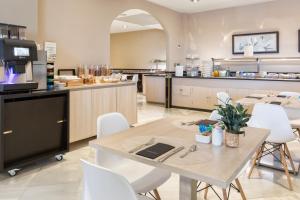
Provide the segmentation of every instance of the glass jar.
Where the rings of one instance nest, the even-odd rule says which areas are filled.
[[[12,39],[19,39],[19,27],[14,25],[10,25],[8,26],[9,38]]]
[[[0,24],[0,39],[4,39],[9,37],[8,30],[8,25],[6,24]]]
[[[26,36],[26,27],[22,26],[21,25],[18,29],[18,33],[20,41],[21,40],[26,40],[27,39]]]

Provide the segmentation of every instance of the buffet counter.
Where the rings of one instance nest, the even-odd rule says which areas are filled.
[[[300,79],[290,79],[268,78],[249,78],[227,77],[177,77],[173,76],[172,78],[171,91],[172,107],[188,108],[204,110],[214,110],[217,103],[216,93],[223,91],[229,93],[233,100],[237,100],[254,93],[258,94],[262,94],[275,92],[288,91],[300,92]],[[148,75],[145,76],[147,87],[145,95],[148,102],[158,102],[163,103],[162,98],[157,98],[157,96],[165,98],[165,76]]]
[[[65,89],[70,90],[70,142],[74,142],[96,136],[96,124],[98,116],[108,113],[114,112],[118,112],[123,114],[131,125],[137,122],[137,91],[136,82],[126,81],[127,82],[111,83],[103,83],[87,85],[66,87]]]

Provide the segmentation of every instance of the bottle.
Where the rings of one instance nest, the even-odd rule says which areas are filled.
[[[223,142],[223,130],[220,126],[216,125],[214,129],[212,131],[212,144],[215,146],[221,146]]]

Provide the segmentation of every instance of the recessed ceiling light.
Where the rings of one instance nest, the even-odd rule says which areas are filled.
[[[201,1],[200,0],[189,0],[193,3],[197,3]]]

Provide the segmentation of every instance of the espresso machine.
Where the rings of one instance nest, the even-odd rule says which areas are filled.
[[[24,92],[39,88],[38,87],[38,83],[33,81],[33,72],[32,63],[37,60],[37,47],[34,41],[27,40],[5,39],[0,39],[0,93],[20,92]]]

